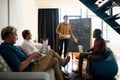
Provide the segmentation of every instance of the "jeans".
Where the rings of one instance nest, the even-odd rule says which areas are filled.
[[[60,47],[59,52],[60,57],[62,55],[63,45],[64,43],[64,57],[66,57],[67,50],[68,44],[69,39],[60,39],[59,43]]]

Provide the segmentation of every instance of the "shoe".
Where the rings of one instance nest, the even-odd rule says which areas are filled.
[[[77,73],[79,73],[79,70],[72,70],[72,72]]]
[[[72,72],[79,74],[80,78],[82,76],[82,72],[79,71],[81,70],[72,70]]]
[[[93,79],[93,75],[91,74],[86,74],[86,78],[85,76],[86,80],[92,80]]]
[[[64,68],[65,66],[70,60],[70,56],[67,56],[67,58],[63,64],[62,65]]]
[[[86,79],[82,76],[76,75],[76,76],[72,78],[75,80],[84,80]]]
[[[71,77],[64,75],[63,74],[64,80],[70,80],[71,78]]]
[[[68,76],[69,74],[70,73],[66,73],[62,71],[62,74]]]

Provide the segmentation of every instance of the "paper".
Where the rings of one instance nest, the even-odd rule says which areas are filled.
[[[78,45],[79,53],[82,53],[83,52],[83,48],[82,45]]]
[[[43,41],[42,48],[42,52],[45,53],[49,52],[48,51],[48,39],[44,40]]]

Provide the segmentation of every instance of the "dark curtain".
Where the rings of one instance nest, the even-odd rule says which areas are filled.
[[[58,37],[56,33],[56,29],[57,25],[59,22],[59,16],[58,9],[38,9],[38,42],[41,42],[41,39],[44,39],[48,38],[49,40],[48,44],[51,46],[51,49],[55,49],[53,50],[58,51]]]

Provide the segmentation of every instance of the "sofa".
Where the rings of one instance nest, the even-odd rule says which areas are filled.
[[[9,66],[8,66],[6,62],[0,54],[0,80],[55,80],[55,76],[54,69],[52,68],[49,69],[44,72],[12,72]],[[21,49],[19,44],[18,46],[17,44],[17,47]]]
[[[118,71],[118,66],[115,58],[113,53],[110,48],[107,48],[107,53],[108,57],[104,60],[99,61],[95,62],[94,61],[93,71],[94,69],[93,73],[94,77],[99,78],[99,79],[102,78],[102,80],[103,80],[104,77],[104,80],[108,79],[107,80],[114,78],[115,74],[116,75]],[[88,63],[87,61],[86,71],[88,74],[89,68]]]
[[[50,76],[49,73],[45,72],[12,72],[11,70],[5,61],[0,54],[0,80],[50,80]]]

